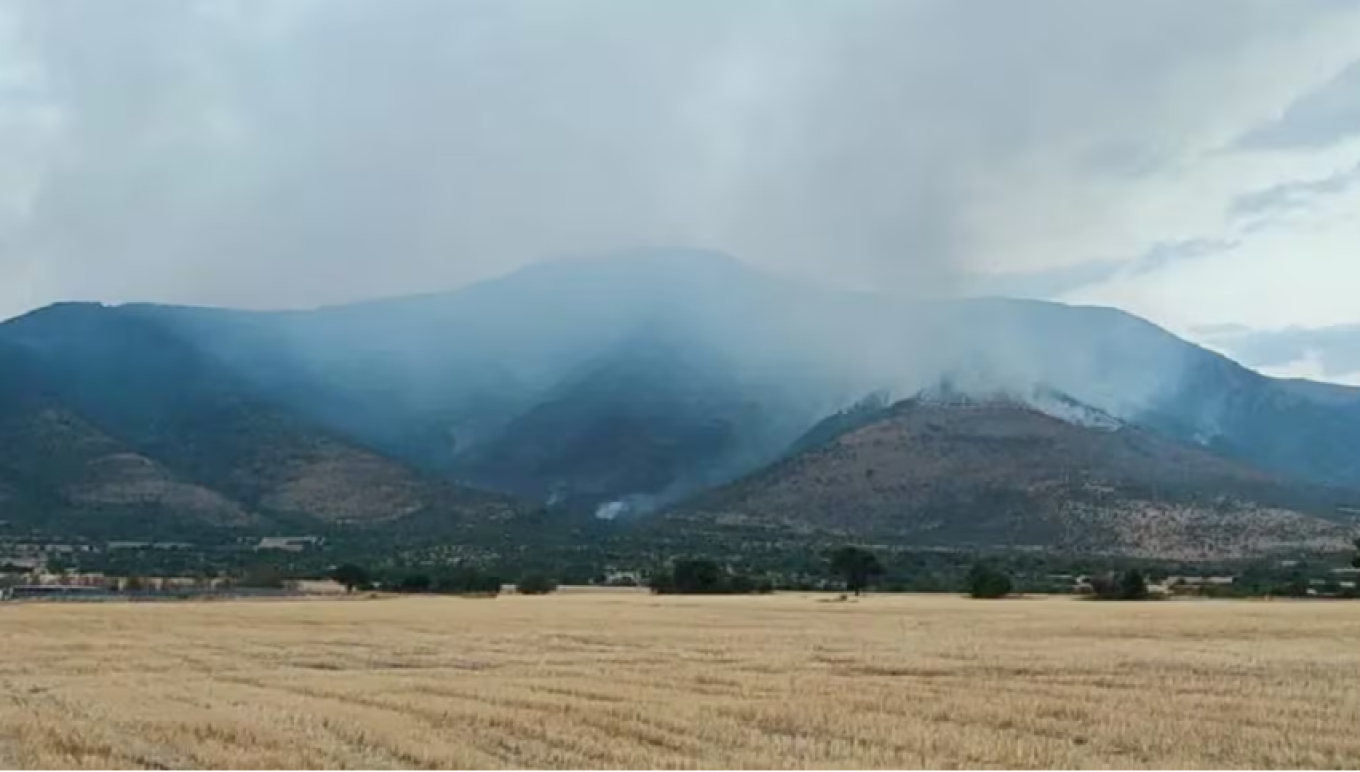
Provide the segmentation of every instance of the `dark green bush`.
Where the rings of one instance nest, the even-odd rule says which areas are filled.
[[[1090,579],[1094,597],[1099,600],[1122,601],[1145,601],[1151,598],[1146,579],[1141,571],[1133,569],[1123,572],[1112,573]]]
[[[428,574],[420,573],[404,575],[399,579],[395,588],[398,592],[409,593],[422,593],[429,592],[434,582]]]
[[[331,572],[331,579],[344,586],[348,592],[368,587],[370,583],[369,575],[366,569],[348,562],[337,567]]]
[[[670,570],[661,570],[653,573],[649,582],[650,591],[657,594],[687,594],[708,595],[731,594],[767,594],[773,592],[773,584],[767,580],[757,580],[747,575],[726,571],[712,560],[700,559],[681,559],[673,562]]]
[[[516,585],[516,593],[523,595],[543,595],[555,592],[558,587],[557,582],[546,575],[534,573],[526,575],[520,578]]]
[[[970,570],[966,579],[968,593],[971,597],[981,599],[996,599],[1003,598],[1011,594],[1013,587],[1012,581],[1008,575],[998,569],[983,563],[977,563]]]

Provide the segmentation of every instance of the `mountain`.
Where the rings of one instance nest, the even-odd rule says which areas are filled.
[[[733,259],[705,252],[665,251],[642,256],[545,264],[453,293],[290,313],[257,313],[133,305],[116,310],[155,325],[211,359],[269,401],[431,475],[543,502],[566,496],[597,503],[626,497],[666,502],[755,469],[776,456],[818,418],[840,406],[859,388],[821,358],[815,317],[800,321],[786,311],[820,304],[820,293],[746,269]]]
[[[498,494],[607,515],[663,508],[751,474],[878,414],[877,410],[947,379],[963,395],[1012,390],[1059,419],[1132,427],[1302,483],[1360,490],[1360,403],[1337,386],[1269,379],[1119,310],[992,298],[933,302],[812,287],[753,269],[730,257],[698,250],[655,250],[542,264],[453,292],[302,311],[259,312],[149,305],[64,304],[0,324],[0,406],[15,415],[0,436],[29,467],[0,469],[0,503],[47,511],[96,483],[72,477],[37,479],[35,469],[138,470],[160,494],[118,494],[140,506],[197,523],[427,522],[511,518],[514,507]],[[43,443],[62,432],[101,438],[69,442],[116,459],[106,463]],[[186,496],[206,504],[203,512],[183,504]]]
[[[222,364],[270,400],[429,473],[541,500],[565,489],[603,498],[641,495],[675,499],[767,464],[816,421],[874,391],[905,398],[948,374],[963,374],[978,388],[1049,386],[1105,413],[1274,471],[1323,484],[1360,488],[1360,402],[1341,386],[1268,378],[1116,309],[997,299],[909,302],[886,295],[812,288],[751,269],[722,254],[690,250],[661,250],[543,264],[455,292],[302,312],[256,313],[143,306],[118,310],[155,323]],[[667,428],[640,460],[626,426],[642,414],[726,425],[728,440],[714,439],[715,427]],[[633,467],[630,473],[600,475],[607,468]],[[755,398],[763,410],[737,409]]]
[[[462,492],[311,423],[259,395],[197,349],[141,316],[96,305],[68,304],[43,310],[0,326],[0,438],[0,477],[7,495],[0,519],[81,534],[162,535],[202,529],[261,529],[325,523],[374,523],[474,502],[479,510],[509,506],[493,497]]]
[[[1247,461],[1280,474],[1320,483],[1352,488],[1360,487],[1360,403],[1339,399],[1343,388],[1325,389],[1323,384],[1302,385],[1300,381],[1279,381],[1264,377],[1221,357],[1201,356],[1187,363],[1175,389],[1137,416],[1139,420],[1168,434],[1190,440],[1216,452]]]
[[[750,539],[800,533],[808,537],[933,546],[1001,547],[1194,559],[1235,557],[1285,550],[1345,547],[1348,530],[1335,520],[1335,502],[1326,492],[1293,484],[1241,463],[1115,420],[1054,392],[974,398],[947,387],[886,407],[866,407],[833,417],[811,431],[800,452],[746,478],[710,492],[661,517],[658,530],[743,534]]]
[[[1274,382],[1286,392],[1293,393],[1310,401],[1330,406],[1360,405],[1360,387],[1339,384],[1325,383],[1295,378],[1293,379],[1280,379]]]

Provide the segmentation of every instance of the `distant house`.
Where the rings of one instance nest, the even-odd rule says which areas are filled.
[[[275,537],[263,537],[255,546],[255,551],[264,551],[268,550],[292,552],[301,552],[311,548],[320,547],[324,542],[323,537],[315,536],[277,536]]]
[[[641,573],[637,571],[612,570],[605,573],[605,584],[609,586],[641,586],[645,583],[645,579]]]
[[[1198,594],[1230,588],[1235,584],[1235,576],[1171,576],[1163,584],[1171,594]]]
[[[42,571],[34,571],[27,576],[31,586],[70,587],[104,589],[117,588],[117,580],[102,573],[49,573]]]
[[[40,568],[45,564],[45,560],[39,557],[21,556],[0,556],[0,566],[9,567],[15,569],[20,569],[25,573],[29,573]]]

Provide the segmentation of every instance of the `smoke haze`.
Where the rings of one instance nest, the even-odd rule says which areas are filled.
[[[1232,213],[1235,199],[1353,165],[1354,113],[1318,96],[1360,55],[1360,10],[1332,2],[1150,2],[1122,5],[1050,0],[1021,5],[925,0],[699,0],[694,2],[358,0],[239,2],[228,0],[0,0],[0,217],[0,317],[60,299],[142,300],[251,307],[298,307],[457,287],[548,258],[656,246],[708,246],[812,283],[918,297],[1029,288],[1029,294],[1113,302],[1169,325],[1253,320],[1255,309],[1204,296],[1212,282],[1179,282],[1184,271],[1209,271],[1267,283],[1276,275]],[[1292,280],[1320,284],[1308,308],[1276,308],[1302,324],[1346,322],[1347,305],[1319,277],[1316,260]],[[1293,238],[1309,245],[1324,237],[1294,224]]]

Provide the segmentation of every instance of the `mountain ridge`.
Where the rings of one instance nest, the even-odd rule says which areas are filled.
[[[1301,489],[1360,488],[1360,411],[1332,390],[1270,379],[1120,310],[1001,299],[903,303],[884,296],[810,288],[711,253],[667,252],[545,264],[460,290],[304,311],[240,311],[145,304],[59,304],[0,324],[0,393],[38,394],[166,470],[171,478],[203,486],[252,513],[299,512],[318,521],[379,522],[446,511],[455,519],[495,509],[492,519],[514,517],[509,499],[618,513],[637,501],[643,510],[685,500],[808,450],[819,426],[829,442],[847,425],[952,378],[962,393],[1007,394],[1058,417],[1117,433],[1131,427],[1280,476]],[[0,491],[11,501],[30,496],[0,474]]]

